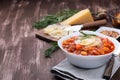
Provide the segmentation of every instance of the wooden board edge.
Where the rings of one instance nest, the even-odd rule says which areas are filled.
[[[38,30],[35,34],[36,38],[37,38],[41,40],[43,40],[49,42],[57,42],[58,40],[53,38],[48,35],[44,33],[43,29]]]

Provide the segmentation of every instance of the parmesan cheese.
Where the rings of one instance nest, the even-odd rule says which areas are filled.
[[[47,34],[56,39],[58,39],[71,33],[73,33],[73,31],[71,30],[64,30],[67,28],[72,27],[69,25],[65,25],[53,24],[54,25],[50,25],[45,28],[44,29],[44,33]]]
[[[86,9],[82,10],[77,13],[66,20],[60,23],[65,25],[67,24],[70,25],[78,24],[81,24],[89,22],[93,22],[94,21],[92,16],[89,10],[90,9]]]

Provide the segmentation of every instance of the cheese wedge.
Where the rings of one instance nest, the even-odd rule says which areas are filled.
[[[82,10],[77,13],[66,20],[62,22],[61,23],[61,24],[66,25],[66,24],[71,25],[77,24],[81,24],[89,22],[93,22],[94,21],[92,16],[89,10],[90,9],[86,9]]]

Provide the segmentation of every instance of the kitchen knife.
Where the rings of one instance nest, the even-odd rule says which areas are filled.
[[[78,31],[82,29],[86,29],[97,28],[101,26],[106,24],[107,22],[105,18],[104,20],[100,20],[92,22],[87,23],[80,25],[74,25],[68,28],[63,29],[66,30],[70,31],[68,30],[77,31]]]

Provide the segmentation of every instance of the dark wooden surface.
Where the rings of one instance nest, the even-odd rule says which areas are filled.
[[[45,58],[43,53],[45,49],[46,49],[51,46],[51,45],[44,41],[35,38],[35,35],[36,29],[32,28],[32,24],[39,19],[44,16],[51,13],[55,13],[66,8],[75,9],[91,8],[95,10],[99,7],[102,7],[108,9],[112,7],[116,7],[119,6],[120,0],[0,0],[0,80],[57,80],[57,78],[54,78],[50,71],[51,68],[56,65],[66,57],[63,55],[61,50],[59,50],[54,53],[53,54],[51,58]],[[120,78],[120,68],[113,77],[112,80],[119,80]]]

